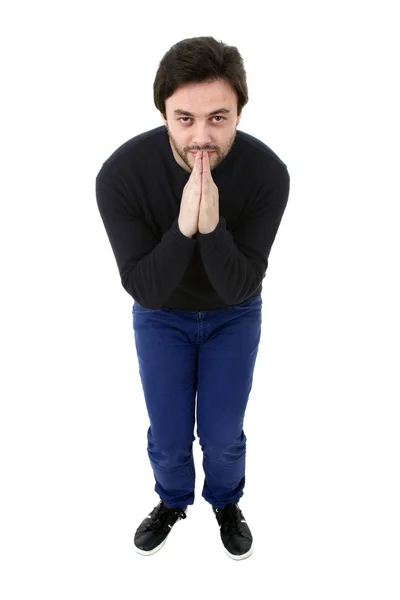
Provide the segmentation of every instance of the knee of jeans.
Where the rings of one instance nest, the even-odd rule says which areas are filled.
[[[178,443],[174,442],[173,444],[169,443],[162,444],[162,443],[156,445],[149,445],[148,450],[150,457],[156,462],[168,465],[168,467],[179,466],[188,461],[192,458],[192,442],[188,441],[186,442]]]
[[[239,437],[233,438],[228,436],[220,435],[216,438],[200,438],[199,442],[204,454],[211,459],[218,460],[219,457],[229,458],[231,455],[233,459],[246,451],[246,437],[243,431]]]

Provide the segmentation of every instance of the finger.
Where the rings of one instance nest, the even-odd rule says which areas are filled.
[[[201,176],[201,155],[200,151],[198,151],[195,156],[194,163],[191,174],[192,177],[198,177],[200,174]]]
[[[201,187],[202,177],[202,169],[203,171],[202,164],[202,155],[201,151],[198,151],[195,158],[195,163],[193,171],[195,171],[195,175],[198,185],[200,185]]]
[[[210,161],[208,151],[204,152],[203,161],[203,172],[205,171],[208,178],[211,176]]]
[[[202,171],[203,177],[203,181],[206,181],[208,178],[209,172],[210,174],[209,163],[208,152],[206,151],[204,152],[203,153],[203,173]]]
[[[198,152],[199,159],[198,166],[200,172],[201,174],[204,170],[203,156],[203,152],[201,151]]]

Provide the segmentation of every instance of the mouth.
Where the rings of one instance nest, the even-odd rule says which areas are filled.
[[[190,151],[190,155],[191,154],[194,156],[196,156],[198,151],[193,151],[195,152]],[[209,155],[215,152],[216,151],[207,151]]]

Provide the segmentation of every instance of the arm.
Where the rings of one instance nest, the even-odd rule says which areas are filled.
[[[242,215],[240,225],[231,233],[227,230],[225,219],[221,216],[215,230],[208,234],[198,234],[199,249],[208,278],[219,296],[229,305],[238,304],[250,296],[260,285],[267,269],[269,255],[288,201],[290,186],[290,177],[286,167],[279,167],[275,175],[261,186],[253,201]]]
[[[143,306],[154,310],[162,307],[178,285],[189,263],[196,246],[196,240],[183,235],[178,226],[178,216],[160,242],[146,224],[133,202],[129,201],[123,192],[104,185],[96,178],[96,196],[98,208],[119,270],[122,285],[127,292]]]

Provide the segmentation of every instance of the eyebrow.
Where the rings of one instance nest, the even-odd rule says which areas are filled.
[[[216,114],[222,113],[225,114],[229,114],[231,111],[225,108],[221,108],[211,112],[207,115],[205,116],[212,116]],[[175,109],[174,112],[175,115],[182,115],[194,117],[195,116],[194,114],[184,110],[180,109]]]

